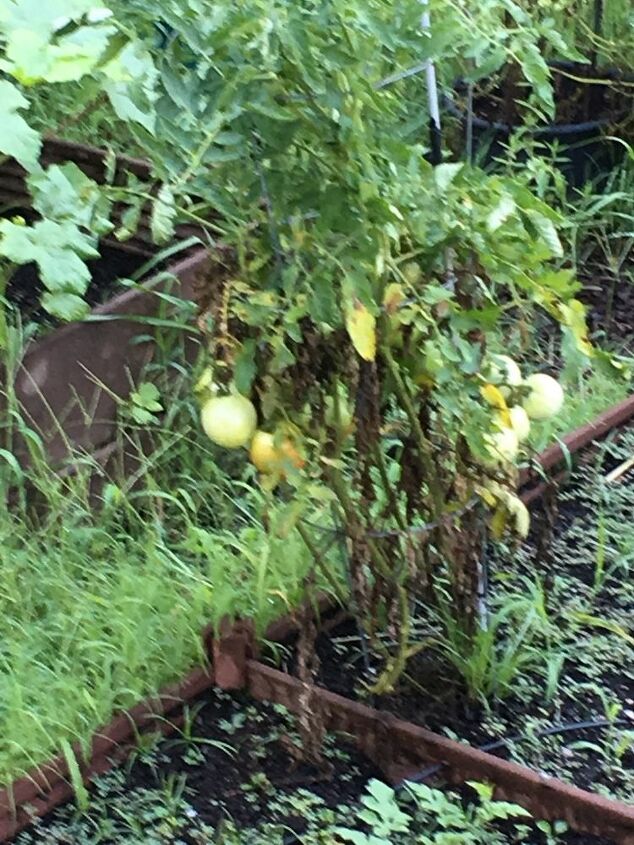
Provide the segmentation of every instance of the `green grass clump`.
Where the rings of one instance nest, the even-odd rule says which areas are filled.
[[[299,603],[304,594],[304,581],[312,562],[307,546],[288,520],[288,503],[262,492],[248,473],[243,453],[230,453],[229,461],[201,434],[190,382],[184,377],[180,386],[172,382],[169,405],[164,417],[140,428],[123,409],[118,454],[128,456],[128,473],[112,469],[95,497],[94,477],[105,474],[92,459],[75,455],[75,470],[60,477],[49,468],[31,433],[32,461],[28,474],[22,474],[9,449],[16,434],[16,417],[1,419],[0,434],[8,448],[0,451],[0,560],[0,736],[0,785],[5,785],[59,752],[66,742],[87,741],[118,710],[129,707],[204,660],[200,631],[209,622],[216,624],[225,616],[254,618],[261,634],[269,623]],[[327,558],[335,566],[334,547]],[[310,516],[322,522],[317,511]]]

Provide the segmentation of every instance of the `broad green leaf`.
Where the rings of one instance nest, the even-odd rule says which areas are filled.
[[[376,347],[377,343],[376,334],[376,319],[364,305],[357,300],[348,313],[346,321],[346,327],[355,349],[361,358],[367,361],[374,361],[376,356]]]
[[[8,33],[5,66],[8,72],[22,84],[29,86],[44,80],[49,83],[75,81],[92,72],[106,51],[110,38],[117,32],[111,25],[81,26],[67,34],[52,40],[52,33],[25,27],[17,28]]]
[[[76,294],[62,291],[57,293],[45,292],[42,297],[41,302],[43,308],[50,314],[65,322],[76,321],[82,320],[90,310],[88,305],[82,297]]]
[[[61,165],[52,165],[45,170],[31,176],[28,181],[33,199],[33,206],[42,216],[61,222],[67,219],[86,230],[102,235],[111,231],[113,227],[109,220],[110,212],[110,203],[99,185],[87,176],[83,172],[76,164],[71,162]]]
[[[516,202],[509,196],[503,196],[498,204],[489,214],[487,218],[487,228],[490,233],[495,232],[514,212],[516,208]]]
[[[559,258],[563,257],[563,249],[554,223],[544,215],[539,212],[528,208],[525,212],[541,239],[549,249],[554,257]]]
[[[160,401],[160,394],[156,385],[150,382],[144,382],[131,394],[131,398],[139,405],[153,411],[159,411],[162,407]]]
[[[112,26],[100,26],[82,27],[48,48],[48,57],[49,67],[45,78],[48,83],[71,81],[79,80],[97,69],[99,61],[106,52],[110,38],[117,32]]]
[[[83,295],[90,281],[90,272],[83,259],[98,257],[99,253],[95,247],[94,239],[84,234],[74,223],[68,222],[59,223],[47,219],[37,222],[32,226],[19,225],[9,220],[0,220],[0,254],[18,264],[34,262],[38,265],[43,283],[52,294],[64,292]]]
[[[234,368],[234,380],[236,388],[241,394],[249,395],[257,371],[255,358],[256,350],[256,342],[251,339],[247,339],[243,344],[236,358]]]
[[[118,239],[123,241],[133,236],[138,229],[143,209],[143,204],[140,200],[126,208],[121,215],[120,225],[117,229],[115,234]]]
[[[434,168],[434,178],[436,185],[441,193],[445,193],[460,172],[464,168],[464,163],[442,163]]]
[[[150,54],[138,45],[131,42],[126,45],[107,63],[100,69],[106,77],[105,90],[118,117],[122,120],[138,123],[151,134],[155,132],[156,118],[154,105],[157,96],[155,90],[158,75]]]
[[[41,137],[24,119],[17,111],[28,108],[28,102],[15,85],[5,80],[0,79],[0,152],[13,157],[26,169],[32,171],[38,169],[41,144]]]

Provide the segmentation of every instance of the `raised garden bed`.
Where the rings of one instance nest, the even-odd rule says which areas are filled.
[[[634,844],[634,808],[625,804],[560,781],[551,775],[546,775],[399,719],[384,710],[377,710],[324,689],[315,688],[312,700],[330,729],[349,733],[393,784],[413,775],[430,763],[441,764],[442,775],[455,783],[470,779],[490,781],[496,788],[496,794],[526,807],[538,818],[563,819],[580,832],[605,837],[623,845]],[[280,703],[295,711],[301,706],[303,687],[299,681],[252,658],[252,634],[249,625],[240,625],[223,632],[212,648],[214,671],[197,670],[175,689],[168,690],[157,701],[144,703],[127,715],[117,717],[112,725],[97,733],[92,746],[92,754],[81,771],[87,780],[123,757],[140,730],[157,727],[157,716],[178,711],[182,704],[213,684],[233,690],[244,685],[254,698]],[[60,758],[32,773],[4,792],[0,802],[1,820],[0,834],[7,838],[29,823],[33,806],[37,815],[42,815],[72,795],[67,761]],[[579,448],[610,430],[608,421],[624,421],[632,415],[632,400],[604,413],[599,420],[565,439]],[[281,620],[268,631],[268,639],[287,640],[292,632],[293,622]],[[544,464],[555,465],[560,453],[542,457]]]
[[[96,780],[89,809],[79,816],[72,807],[62,808],[20,835],[16,845],[61,845],[97,834],[117,845],[134,845],[140,841],[174,841],[203,845],[218,841],[247,845],[293,845],[298,842],[313,845],[343,828],[361,834],[398,820],[389,842],[405,845],[422,834],[440,842],[442,835],[462,835],[469,824],[469,814],[479,805],[483,812],[470,822],[480,845],[500,845],[517,842],[546,845],[548,828],[540,831],[530,820],[515,813],[492,821],[494,807],[486,793],[480,801],[474,788],[427,791],[427,787],[404,787],[394,790],[384,784],[382,771],[356,749],[345,734],[333,733],[326,737],[322,767],[295,760],[288,751],[298,741],[297,722],[283,707],[256,702],[246,694],[230,695],[211,690],[201,695],[188,709],[186,722],[178,725],[172,737],[155,745],[146,740],[125,769]],[[566,832],[559,823],[553,845],[608,845],[608,839]],[[348,841],[340,831],[335,841]]]

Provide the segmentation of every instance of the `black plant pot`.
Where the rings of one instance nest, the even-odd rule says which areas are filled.
[[[553,71],[568,71],[579,77],[607,80],[604,84],[594,81],[586,83],[563,77],[565,84],[555,91],[557,115],[565,114],[571,119],[530,129],[529,134],[537,143],[550,147],[556,143],[560,150],[558,165],[570,186],[579,187],[588,181],[598,179],[622,159],[626,148],[612,137],[613,133],[628,142],[634,141],[634,86],[630,89],[633,93],[625,93],[628,89],[618,90],[619,83],[634,84],[634,77],[615,69],[597,71],[593,68],[566,63],[552,63]],[[502,155],[512,134],[520,127],[520,123],[495,119],[492,101],[483,96],[475,96],[471,122],[472,153],[485,167]],[[467,109],[459,103],[459,98],[466,90],[466,84],[460,79],[454,87],[455,98],[445,97],[445,106],[448,112],[459,119],[466,135],[468,131],[469,118]]]

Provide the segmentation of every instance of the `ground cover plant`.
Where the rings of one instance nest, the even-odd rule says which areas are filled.
[[[352,842],[358,845],[472,843],[503,845],[523,842],[535,845],[605,845],[599,838],[574,836],[562,823],[533,823],[519,806],[493,800],[489,786],[475,783],[461,793],[412,784],[395,791],[380,780],[377,772],[342,737],[328,736],[324,755],[334,773],[326,780],[318,771],[303,764],[289,770],[288,742],[299,740],[296,722],[282,709],[213,693],[200,700],[187,717],[185,727],[168,740],[157,745],[148,744],[138,752],[128,768],[96,781],[89,812],[82,814],[67,806],[17,838],[18,845],[59,845],[71,841],[77,845],[147,845],[174,843],[241,845],[284,845]]]

